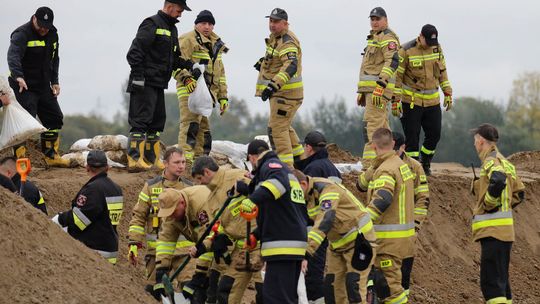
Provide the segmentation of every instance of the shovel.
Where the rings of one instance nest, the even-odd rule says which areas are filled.
[[[19,174],[21,178],[20,194],[21,198],[23,196],[24,186],[26,182],[27,178],[27,175],[30,173],[31,169],[31,164],[29,159],[27,158],[18,158],[16,162],[16,169]]]
[[[163,303],[170,304],[179,304],[190,303],[189,299],[185,299],[181,293],[175,293],[172,285],[172,281],[176,278],[189,262],[191,260],[191,256],[188,256],[183,262],[175,271],[169,278],[165,273],[162,278],[162,283],[163,283],[166,295],[166,299],[162,294],[162,299]],[[195,247],[199,247],[212,230],[213,226],[217,222],[224,211],[228,206],[233,198],[230,194],[227,199],[224,203],[222,207],[218,211],[213,219],[207,226],[204,232],[201,236],[196,243]],[[178,302],[176,301],[178,298]]]
[[[250,261],[251,235],[251,220],[255,219],[257,217],[258,213],[258,208],[256,207],[249,213],[247,213],[241,210],[240,212],[240,216],[246,220],[246,249],[245,256],[246,262],[244,266],[242,267],[237,267],[235,268],[239,271],[249,272],[253,272]]]

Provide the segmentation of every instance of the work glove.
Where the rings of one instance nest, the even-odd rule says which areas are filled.
[[[200,69],[198,68],[193,68],[191,72],[192,77],[196,80],[200,77],[202,73]]]
[[[357,105],[363,107],[367,106],[366,105],[365,95],[362,94],[364,93],[358,93],[357,98]]]
[[[264,62],[264,57],[261,57],[255,64],[253,67],[258,71],[260,71],[262,64],[263,60]]]
[[[161,301],[161,295],[166,295],[164,286],[162,282],[162,276],[168,273],[168,269],[164,268],[157,268],[156,271],[156,283],[153,288],[152,294],[156,300]]]
[[[383,98],[384,94],[384,91],[385,87],[380,84],[382,83],[378,82],[372,94],[372,104],[377,107],[379,108],[383,108],[384,104]]]
[[[227,98],[223,98],[219,100],[220,108],[220,115],[222,115],[227,111],[229,106],[229,102]]]
[[[238,180],[236,184],[236,192],[240,194],[241,195],[248,196],[249,194],[249,185],[245,182],[242,180]]]
[[[228,265],[231,263],[231,257],[229,253],[228,246],[232,245],[232,242],[227,235],[222,233],[222,234],[217,235],[212,243],[210,250],[214,253],[214,258],[217,264],[220,264],[220,259],[222,258],[224,262]]]
[[[133,266],[137,266],[138,262],[138,250],[142,249],[142,243],[138,242],[130,242],[129,247],[128,256],[128,260]]]
[[[401,100],[399,100],[393,99],[392,102],[392,108],[391,106],[392,111],[392,115],[399,118],[401,115],[403,111],[402,109],[402,105]]]
[[[197,82],[195,78],[193,77],[189,77],[184,80],[184,86],[185,86],[188,93],[192,93],[195,89],[197,85]]]
[[[205,273],[200,272],[196,272],[193,276],[191,280],[186,283],[182,289],[182,293],[185,298],[189,299],[193,298],[193,296],[196,290],[205,289],[206,289],[207,283],[207,278]]]
[[[451,109],[453,105],[452,95],[445,93],[444,94],[444,106],[446,109],[446,111],[452,110]]]
[[[134,77],[132,81],[131,82],[131,90],[134,92],[140,92],[144,91],[145,83],[145,79],[143,78]]]
[[[261,95],[262,100],[265,101],[272,97],[272,95],[278,91],[279,89],[275,83],[271,82],[270,82],[266,88],[263,91]]]
[[[251,213],[257,208],[256,204],[252,202],[249,198],[245,199],[244,199],[241,204],[241,211],[245,213]]]

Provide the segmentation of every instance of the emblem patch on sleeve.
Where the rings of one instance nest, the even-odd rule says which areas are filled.
[[[322,210],[326,210],[331,209],[332,205],[332,201],[330,200],[323,200],[325,201],[321,202],[321,208]]]
[[[77,206],[80,207],[84,206],[85,205],[87,201],[87,197],[84,195],[81,194],[77,197],[76,202]]]
[[[204,211],[202,211],[198,214],[198,218],[199,222],[203,225],[207,223],[209,219],[207,212],[203,210]]]
[[[272,162],[268,164],[269,168],[276,169],[281,169],[282,167],[282,165],[278,163],[274,163]]]
[[[392,41],[393,42],[389,42],[388,47],[389,50],[395,50],[397,49],[397,45],[396,43]]]

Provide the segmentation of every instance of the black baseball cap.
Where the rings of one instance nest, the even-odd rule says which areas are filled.
[[[471,130],[471,133],[475,135],[477,134],[484,138],[485,139],[492,142],[497,142],[499,138],[499,136],[498,131],[496,127],[488,123],[483,123],[485,124],[482,124],[476,128]]]
[[[435,26],[434,26],[430,24],[427,24],[422,27],[421,33],[422,35],[425,39],[428,46],[434,46],[438,45],[438,32]]]
[[[191,9],[187,6],[186,1],[187,0],[165,0],[168,2],[180,5],[185,11],[191,11]]]
[[[273,9],[270,15],[266,16],[265,17],[265,18],[269,18],[277,20],[284,20],[288,21],[288,15],[286,11],[280,8],[276,8],[274,9]]]
[[[36,18],[39,26],[47,29],[51,29],[53,26],[54,14],[52,10],[48,7],[41,7],[36,10],[36,11],[34,15]]]
[[[256,155],[261,154],[261,153],[270,149],[268,145],[265,141],[258,139],[254,139],[256,140],[251,141],[248,146],[247,153],[249,155]]]
[[[393,138],[393,139],[395,142],[394,146],[394,150],[399,150],[401,146],[405,144],[405,138],[403,134],[399,132],[392,132]]]
[[[92,150],[88,153],[87,158],[87,165],[91,167],[98,168],[104,167],[108,165],[108,163],[106,155],[104,151],[100,150]]]
[[[202,10],[197,16],[194,22],[196,24],[203,22],[207,22],[211,24],[215,25],[215,19],[211,11],[207,10]]]
[[[317,131],[310,131],[306,136],[304,140],[304,144],[309,145],[313,147],[324,147],[327,145],[327,141],[325,137],[321,132]]]
[[[387,17],[387,15],[385,11],[382,7],[375,7],[375,8],[371,10],[369,17]]]

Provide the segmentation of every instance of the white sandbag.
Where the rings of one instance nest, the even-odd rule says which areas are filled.
[[[62,157],[62,158],[72,162],[75,162],[78,166],[85,167],[86,167],[86,162],[89,151],[84,151],[80,152],[76,152],[65,154]],[[125,165],[115,162],[108,158],[108,164],[110,167],[121,168],[125,168]]]
[[[360,160],[356,163],[338,163],[334,164],[338,170],[341,174],[345,174],[353,172],[359,172],[362,170],[363,166]]]
[[[251,165],[246,161],[247,157],[247,145],[235,143],[231,141],[214,140],[212,143],[212,152],[222,154],[228,156],[229,162],[237,168],[242,169],[246,169],[246,165],[251,170]]]
[[[105,153],[108,159],[111,161],[125,165],[127,165],[127,155],[125,151],[126,150],[118,150],[114,151],[105,151]]]
[[[188,102],[188,107],[191,112],[202,115],[208,117],[210,116],[213,110],[213,100],[210,92],[206,84],[204,77],[204,65],[194,64],[193,68],[199,68],[201,71],[201,75],[197,81],[197,85],[194,91],[189,95]]]
[[[253,138],[256,140],[261,140],[265,141],[268,145],[270,148],[271,146],[270,140],[268,135],[258,135]]]
[[[88,149],[96,149],[106,151],[127,150],[127,144],[128,138],[124,135],[98,135],[93,138],[88,145]]]
[[[300,275],[297,288],[298,298],[298,303],[301,304],[309,304],[309,300],[308,302],[306,287],[304,273],[300,271]]]
[[[70,151],[72,152],[87,151],[91,149],[88,146],[92,139],[88,138],[84,138],[86,139],[80,139],[75,142],[70,148]]]

